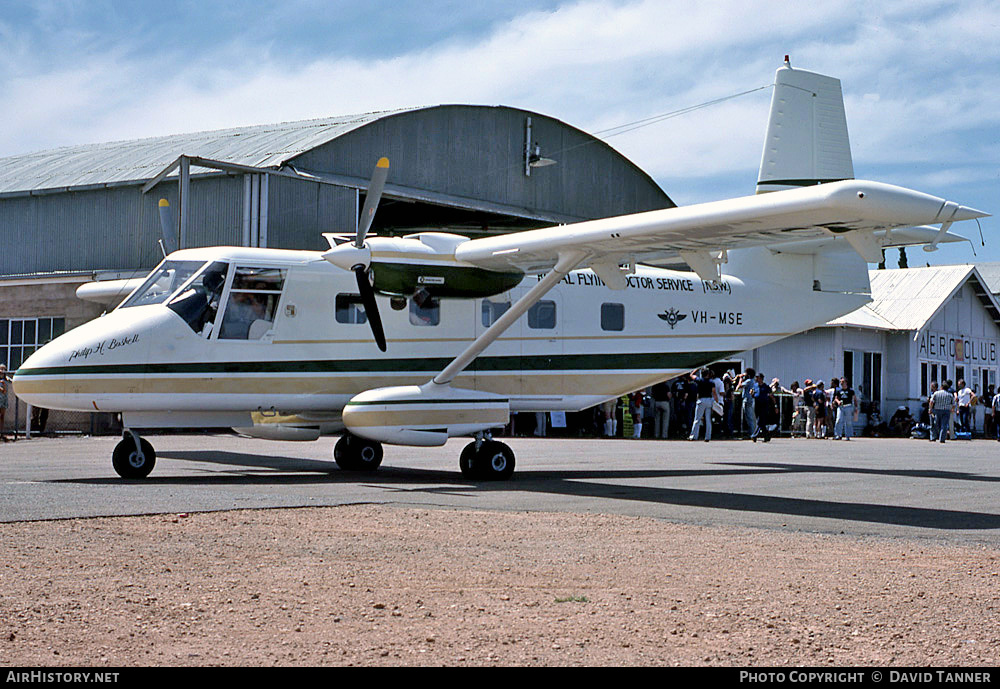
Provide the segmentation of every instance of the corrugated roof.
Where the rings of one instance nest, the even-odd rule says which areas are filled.
[[[856,310],[830,322],[826,325],[837,326],[846,326],[869,329],[882,330],[892,330],[896,329],[893,323],[885,319],[872,309],[868,304]]]
[[[259,167],[276,167],[296,156],[378,119],[412,109],[401,109],[345,116],[172,135],[125,141],[66,147],[14,156],[0,159],[0,194],[147,180],[155,175],[182,154]]]
[[[920,330],[933,318],[955,292],[971,278],[981,285],[986,284],[974,265],[965,264],[892,270],[869,270],[872,299],[870,303],[851,313],[829,322],[830,326],[847,326],[890,330],[913,331]],[[994,320],[1000,316],[995,299],[991,295],[977,291],[977,295]]]
[[[996,294],[1000,293],[1000,262],[983,262],[974,264],[979,272],[983,280],[985,285],[991,293]]]

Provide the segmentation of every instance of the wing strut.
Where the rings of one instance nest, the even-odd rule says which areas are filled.
[[[431,382],[438,385],[447,385],[470,364],[493,342],[567,274],[577,266],[588,256],[587,252],[580,250],[567,250],[559,253],[559,257],[555,265],[541,280],[516,302],[495,322],[434,378]]]

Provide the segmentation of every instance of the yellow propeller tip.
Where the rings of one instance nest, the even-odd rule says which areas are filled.
[[[388,168],[389,166],[389,160],[387,157],[383,157],[379,159],[377,163],[377,167],[382,168]]]
[[[169,202],[165,199],[160,199],[158,203],[159,207],[169,207]]]

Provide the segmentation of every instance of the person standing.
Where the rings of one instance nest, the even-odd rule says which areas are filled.
[[[746,371],[741,373],[737,379],[737,387],[741,390],[741,405],[743,422],[748,438],[755,438],[757,431],[757,419],[754,411],[755,389],[756,384],[755,379],[755,372],[753,368],[748,368]]]
[[[773,421],[774,416],[774,404],[770,389],[764,380],[763,373],[757,373],[755,380],[755,389],[754,410],[756,418],[756,432],[750,437],[755,443],[759,434],[763,434],[764,438],[763,442],[769,442],[771,438],[769,426]]]
[[[633,421],[633,439],[640,439],[642,432],[645,397],[644,391],[640,390],[633,393],[629,396],[629,405],[630,411]]]
[[[722,378],[723,386],[723,420],[725,437],[732,438],[734,431],[732,415],[734,403],[734,374],[731,369],[726,371]]]
[[[601,409],[604,419],[604,433],[605,437],[615,437],[617,432],[617,418],[616,416],[617,398],[613,398],[601,404]]]
[[[929,404],[929,410],[934,419],[934,429],[937,434],[939,442],[943,444],[947,435],[952,409],[954,402],[954,396],[950,389],[951,384],[949,380],[945,380],[940,388],[931,396]]]
[[[0,441],[5,441],[6,437],[3,432],[5,421],[5,416],[8,404],[8,393],[10,389],[9,378],[7,372],[7,368],[5,364],[0,364]]]
[[[654,401],[654,436],[659,439],[667,439],[669,436],[669,429],[671,417],[671,399],[672,395],[669,382],[662,382],[653,386],[651,391]]]
[[[858,411],[856,404],[855,393],[853,389],[849,387],[847,379],[843,378],[840,382],[840,386],[835,393],[833,404],[836,410],[836,419],[833,438],[838,439],[850,440],[852,425],[857,419]]]
[[[698,371],[693,371],[687,378],[685,382],[685,396],[684,400],[685,410],[685,431],[689,433],[693,425],[697,406],[698,393],[697,380]]]
[[[994,422],[993,426],[997,440],[1000,441],[1000,390],[992,397],[991,406],[993,414]]]
[[[958,424],[961,431],[967,432],[971,432],[971,413],[974,394],[973,390],[967,386],[965,379],[959,379],[957,385]]]
[[[705,423],[705,442],[710,442],[712,431],[712,408],[714,403],[720,400],[712,371],[706,368],[701,372],[701,376],[697,380],[697,399],[695,416],[689,440],[693,441],[698,439],[699,428],[703,419]]]
[[[826,414],[827,400],[823,380],[818,380],[812,392],[811,401],[813,409],[814,429],[814,437],[818,439],[825,437]]]
[[[815,388],[812,380],[807,378],[804,382],[802,401],[805,415],[805,424],[806,428],[805,435],[806,439],[815,437],[815,422],[816,414],[813,402],[813,395]]]

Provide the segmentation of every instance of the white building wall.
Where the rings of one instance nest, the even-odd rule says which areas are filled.
[[[869,352],[881,354],[881,395],[879,400],[883,419],[888,419],[898,406],[905,405],[917,417],[932,379],[957,381],[959,372],[963,373],[968,384],[982,397],[990,384],[997,385],[1000,374],[1000,329],[983,306],[971,283],[967,282],[919,332],[883,330],[849,327],[823,327],[793,336],[739,356],[765,374],[768,381],[777,375],[786,387],[794,380],[821,379],[829,383],[831,378],[843,376],[844,350],[851,350],[859,354]],[[980,405],[976,412],[976,429],[982,430],[984,409]],[[859,384],[849,372],[852,387]]]

